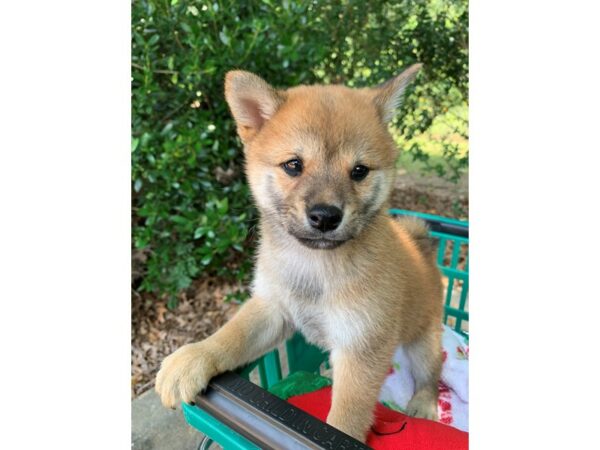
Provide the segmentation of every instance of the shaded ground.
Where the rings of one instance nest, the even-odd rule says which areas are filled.
[[[163,358],[184,344],[201,340],[216,331],[235,311],[238,305],[224,301],[227,294],[233,292],[237,287],[215,278],[203,278],[194,282],[191,288],[181,294],[178,307],[172,311],[168,310],[165,300],[157,299],[151,295],[132,292],[132,396],[134,398],[153,387],[155,375]],[[467,220],[468,214],[468,182],[467,177],[457,184],[449,183],[432,176],[427,177],[400,172],[392,198],[391,207],[412,210]]]
[[[233,291],[234,286],[215,278],[205,278],[195,281],[189,289],[180,295],[178,306],[173,311],[167,308],[166,301],[147,294],[140,295],[133,291],[132,301],[132,398],[153,387],[156,373],[161,360],[184,344],[201,340],[216,331],[234,312],[237,305],[223,301],[225,296]]]
[[[444,216],[468,221],[468,177],[464,177],[456,184],[445,181],[435,176],[426,176],[399,171],[394,190],[391,199],[391,206],[395,208],[411,210]]]
[[[203,436],[201,433],[187,424],[181,410],[171,410],[163,407],[158,396],[152,389],[139,396],[132,403],[131,444],[131,450],[189,450],[198,449]]]

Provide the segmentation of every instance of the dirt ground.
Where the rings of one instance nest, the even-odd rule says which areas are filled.
[[[452,183],[435,176],[427,176],[410,173],[401,170],[398,174],[395,187],[391,199],[391,207],[433,214],[464,220],[468,220],[468,176],[464,176],[458,183]]]
[[[141,295],[132,290],[132,362],[131,377],[132,399],[153,387],[156,373],[163,358],[184,344],[200,340],[215,332],[235,311],[238,305],[224,301],[227,294],[232,292],[238,287],[216,278],[203,278],[195,281],[191,287],[180,295],[178,306],[172,311],[167,308],[166,301],[145,293]],[[391,202],[393,208],[406,209],[462,219],[468,219],[468,178],[464,177],[458,184],[449,183],[432,176],[421,176],[400,171]]]

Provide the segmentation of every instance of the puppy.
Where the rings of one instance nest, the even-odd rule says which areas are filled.
[[[387,214],[388,199],[394,183],[397,149],[387,127],[408,83],[414,78],[421,65],[415,65],[376,88],[352,89],[338,85],[301,86],[279,91],[254,74],[242,71],[230,71],[225,78],[225,95],[244,146],[247,178],[260,213],[260,240],[251,297],[228,323],[207,340],[183,346],[164,360],[155,383],[164,406],[174,408],[180,401],[191,402],[213,376],[254,360],[299,330],[309,342],[329,351],[333,370],[333,400],[327,423],[364,442],[371,425],[378,395],[397,345],[404,345],[410,360],[417,390],[408,405],[408,414],[436,420],[441,357],[442,283],[424,222],[413,220],[395,221]]]

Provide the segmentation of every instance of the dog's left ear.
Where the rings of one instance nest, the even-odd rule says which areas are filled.
[[[389,123],[392,119],[397,108],[400,106],[405,89],[410,82],[414,79],[421,68],[423,64],[414,64],[397,76],[370,90],[373,96],[373,101],[377,108],[384,123]]]
[[[236,70],[227,73],[225,80],[225,97],[236,122],[238,134],[245,145],[254,137],[285,101],[285,93],[277,90],[261,78],[249,72]]]

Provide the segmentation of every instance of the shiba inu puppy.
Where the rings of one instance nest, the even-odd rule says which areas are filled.
[[[183,346],[163,361],[155,384],[164,406],[175,407],[180,401],[191,402],[213,376],[254,360],[299,330],[308,341],[330,352],[333,375],[333,400],[327,423],[364,442],[371,425],[379,391],[389,369],[392,355],[398,345],[404,346],[410,358],[417,391],[408,405],[408,413],[418,417],[437,419],[438,382],[441,366],[442,284],[424,222],[413,220],[394,221],[387,213],[387,201],[393,186],[397,149],[387,127],[408,83],[414,78],[421,65],[415,65],[376,88],[353,89],[338,85],[301,86],[277,91],[257,75],[242,71],[230,71],[225,78],[225,95],[244,146],[247,177],[260,212],[260,240],[251,297],[228,323],[207,340]]]

